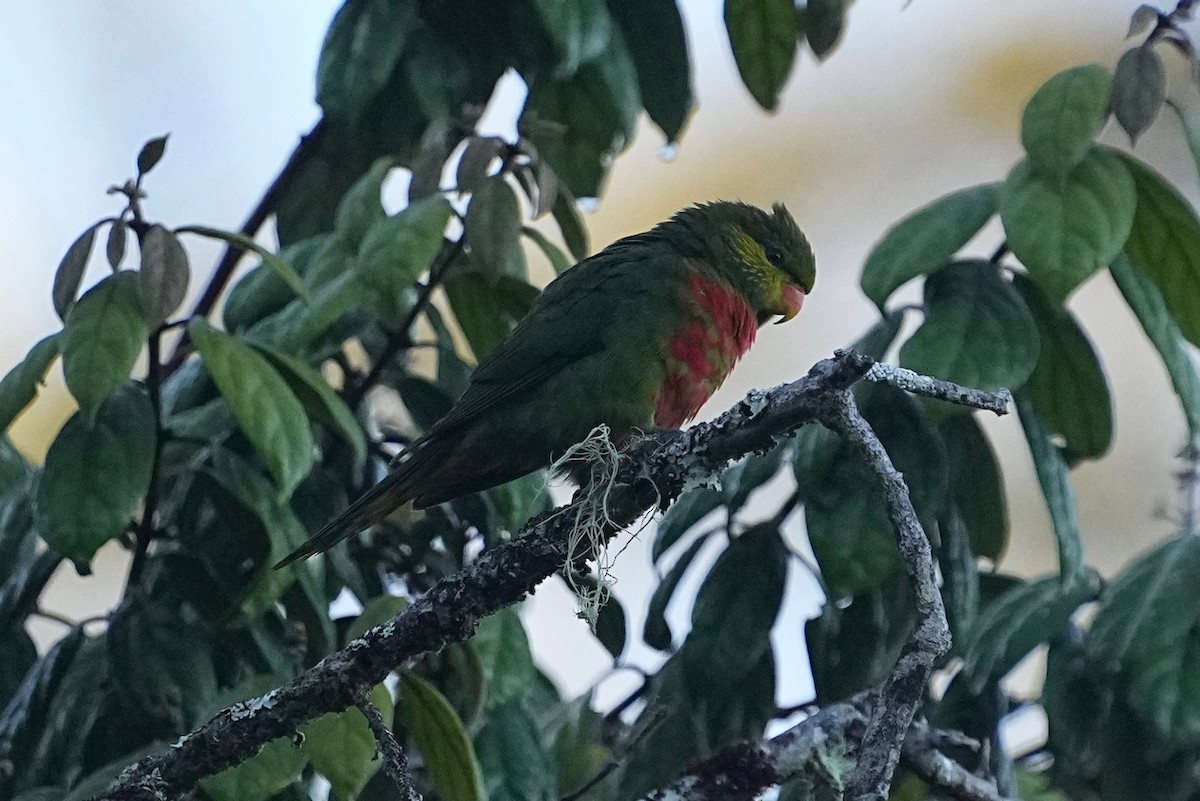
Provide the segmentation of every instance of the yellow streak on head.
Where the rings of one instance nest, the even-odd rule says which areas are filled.
[[[762,247],[754,238],[740,228],[734,236],[734,246],[740,261],[755,283],[763,294],[763,298],[769,305],[779,301],[786,277],[782,271],[771,263]]]

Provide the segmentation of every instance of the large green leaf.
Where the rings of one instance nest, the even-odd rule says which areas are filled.
[[[559,54],[559,61],[555,68],[556,74],[566,76],[574,74],[581,65],[597,58],[604,52],[613,34],[612,21],[603,0],[536,0],[533,4],[544,28]]]
[[[433,785],[445,801],[481,801],[484,797],[482,773],[471,741],[460,718],[451,705],[437,688],[410,670],[401,670],[398,709],[400,720],[425,758],[425,766]]]
[[[1099,591],[1099,576],[1091,572],[1086,579],[1065,586],[1058,576],[1051,576],[1027,583],[1009,591],[985,607],[967,635],[956,647],[963,660],[963,669],[955,681],[963,681],[971,694],[978,695],[986,686],[1003,678],[1029,651],[1060,633],[1080,606],[1095,598]]]
[[[777,474],[784,459],[790,452],[790,442],[785,441],[765,453],[751,454],[728,468],[723,473],[721,480],[724,503],[731,517],[739,512],[752,493],[770,480]]]
[[[1124,163],[1133,177],[1137,198],[1137,208],[1132,227],[1125,249],[1131,260],[1153,280],[1161,292],[1167,308],[1188,340],[1194,344],[1200,344],[1200,221],[1190,203],[1157,173],[1132,158],[1124,157]]]
[[[874,247],[868,256],[860,278],[860,285],[863,291],[881,310],[893,291],[912,278],[930,273],[946,264],[982,227],[996,213],[999,201],[999,184],[986,184],[951,193],[918,210],[894,225]]]
[[[316,447],[304,408],[286,382],[269,362],[250,346],[212,327],[202,318],[194,318],[188,326],[189,333],[220,392],[229,403],[240,427],[262,458],[278,484],[280,496],[286,499],[314,465]]]
[[[222,321],[229,332],[241,332],[282,309],[296,298],[296,293],[266,262],[260,262],[237,281],[228,292],[222,310]],[[294,267],[304,278],[307,284],[314,285],[313,277],[325,275],[331,262],[341,262],[349,258],[349,252],[341,238],[331,234],[322,234],[291,244],[280,251],[279,258]]]
[[[487,686],[487,709],[493,709],[524,698],[536,671],[525,630],[516,609],[505,608],[482,620],[472,641],[479,653]]]
[[[671,650],[672,638],[670,629],[665,618],[665,611],[680,581],[700,550],[708,542],[708,537],[700,537],[689,546],[679,557],[659,583],[651,597],[643,630],[643,639],[649,645],[661,651]]]
[[[96,231],[102,223],[96,223],[84,231],[71,245],[57,267],[54,278],[52,292],[52,299],[55,310],[61,320],[65,320],[80,288],[93,247]]]
[[[521,700],[510,700],[491,711],[486,722],[474,738],[475,749],[484,777],[484,787],[488,801],[552,801],[558,797],[555,766],[549,748],[542,742],[536,721]]]
[[[514,191],[501,174],[485,179],[472,195],[464,222],[465,236],[474,260],[490,275],[508,275],[522,278],[526,276],[525,259],[520,240],[522,220],[520,208]]]
[[[790,554],[776,525],[768,523],[755,526],[740,534],[719,557],[700,588],[692,612],[692,628],[687,638],[689,659],[685,661],[685,670],[715,683],[720,681],[735,682],[751,672],[770,648],[770,631],[778,614],[782,600]]]
[[[88,563],[101,545],[122,535],[146,493],[150,482],[156,444],[155,413],[144,387],[131,382],[126,384],[102,403],[94,419],[90,421],[81,411],[71,417],[51,445],[37,490],[36,519],[39,532],[49,545],[74,562],[79,573],[89,573]]]
[[[807,41],[814,55],[823,61],[833,50],[841,39],[845,26],[845,17],[849,4],[849,0],[807,0],[804,6],[796,8],[797,22],[801,36]]]
[[[1051,434],[1035,408],[1028,394],[1023,391],[1014,394],[1015,403],[1041,488],[1051,519],[1058,547],[1060,572],[1065,582],[1069,582],[1081,576],[1084,570],[1083,549],[1073,490],[1068,475],[1068,466],[1063,456],[1051,439]]]
[[[637,70],[639,87],[645,109],[650,118],[662,131],[669,143],[677,140],[693,108],[693,100],[688,52],[682,20],[675,0],[609,0],[608,7],[627,44]]]
[[[123,271],[104,279],[86,293],[68,312],[59,345],[62,351],[64,376],[68,387],[87,417],[92,417],[101,403],[128,378],[148,334],[138,297],[138,280],[135,271]]]
[[[1111,396],[1100,361],[1090,341],[1071,312],[1064,307],[1053,305],[1032,280],[1022,275],[1016,275],[1012,283],[1025,301],[1037,325],[1041,346],[1037,364],[1025,387],[1035,409],[1051,433],[1062,439],[1064,454],[1069,462],[1097,458],[1107,451],[1113,437],[1113,417]]]
[[[347,0],[334,17],[322,46],[317,69],[317,101],[329,118],[339,124],[353,126],[358,122],[373,100],[384,88],[398,63],[416,19],[418,5],[410,0]]]
[[[681,495],[668,509],[664,515],[658,522],[652,547],[652,560],[657,563],[664,553],[698,522],[720,506],[724,500],[721,491],[705,487],[697,487]]]
[[[1093,148],[1063,177],[1040,172],[1032,160],[1021,161],[1007,176],[1001,192],[1000,213],[1010,249],[1054,302],[1060,303],[1097,270],[1108,265],[1122,249],[1133,225],[1137,196],[1130,172],[1119,157],[1104,149]]]
[[[34,399],[52,363],[59,354],[59,346],[60,334],[52,334],[35,343],[23,360],[10,370],[0,381],[0,431],[7,431],[13,422]]]
[[[995,266],[985,261],[955,262],[928,276],[925,285],[925,321],[900,349],[900,364],[921,373],[956,382],[966,386],[989,390],[1020,387],[1034,370],[1038,356],[1038,342],[1036,325],[1020,297]]]
[[[356,249],[370,227],[381,220],[386,216],[381,200],[382,185],[396,165],[396,159],[391,156],[383,156],[375,161],[344,195],[338,205],[335,218],[335,232]]]
[[[1107,69],[1096,63],[1065,70],[1052,77],[1035,93],[1024,110],[1021,135],[1022,143],[1031,160],[1048,174],[1063,175],[1070,171],[1085,157],[1108,112],[1111,77]]]
[[[251,238],[241,233],[231,232],[200,225],[191,225],[177,228],[175,233],[190,233],[222,241],[233,247],[253,252],[261,258],[264,265],[268,267],[297,295],[306,302],[312,301],[309,291],[303,280],[292,265]]]
[[[1121,674],[1130,704],[1150,721],[1166,742],[1192,746],[1200,742],[1200,637],[1196,634],[1200,619],[1200,539],[1188,532],[1161,544],[1121,573],[1106,590],[1087,640],[1090,653],[1104,669]]]
[[[324,714],[301,727],[304,738],[300,749],[309,759],[313,769],[327,778],[338,798],[352,799],[360,793],[367,782],[381,767],[383,761],[376,757],[378,747],[377,740],[362,712],[355,708],[341,712]],[[391,696],[386,686],[380,683],[371,691],[369,699],[381,713],[386,724],[390,727],[394,710]]]
[[[1162,359],[1175,392],[1180,401],[1192,440],[1200,437],[1200,377],[1187,350],[1179,327],[1170,314],[1161,293],[1148,276],[1122,253],[1109,267],[1112,277]]]
[[[186,252],[175,233],[156,223],[149,228],[141,239],[141,255],[138,288],[142,308],[149,326],[158,326],[179,307],[185,298],[190,280],[190,269]]]
[[[1007,501],[999,465],[987,438],[974,415],[951,415],[939,422],[938,429],[946,448],[949,498],[956,507],[968,534],[972,553],[998,563],[1008,543],[1009,527]]]
[[[418,276],[429,267],[442,246],[443,234],[451,213],[449,202],[442,195],[435,195],[410,205],[395,215],[375,220],[367,229],[359,249],[355,269],[365,285],[369,287],[381,308],[388,314],[397,315],[407,306],[406,293]]]
[[[797,47],[796,13],[791,0],[724,0],[724,18],[735,60],[744,84],[759,105],[767,111],[774,111],[778,103],[778,96],[791,71]]]
[[[506,275],[490,278],[478,272],[464,272],[449,276],[444,285],[451,308],[478,361],[486,357],[508,334],[511,330],[528,312],[540,291],[520,278]]]

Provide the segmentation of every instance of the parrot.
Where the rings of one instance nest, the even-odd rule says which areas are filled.
[[[325,550],[382,520],[407,502],[421,509],[508,482],[555,463],[555,459],[603,423],[618,448],[640,432],[679,428],[692,419],[755,340],[757,329],[774,317],[781,323],[796,317],[815,280],[815,261],[810,245],[788,210],[778,203],[769,211],[737,201],[716,201],[689,206],[646,232],[625,237],[561,273],[544,288],[526,315],[473,372],[462,395],[438,422],[394,458],[388,475],[274,567],[280,568]]]

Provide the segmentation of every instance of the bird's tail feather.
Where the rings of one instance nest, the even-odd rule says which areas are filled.
[[[410,456],[402,460],[389,475],[357,499],[340,515],[328,523],[298,548],[274,565],[274,569],[279,569],[298,561],[327,550],[339,542],[378,522],[405,503],[413,499],[419,491],[420,482],[428,468],[428,462],[437,458],[443,449],[436,447],[422,447],[419,443],[410,449]]]

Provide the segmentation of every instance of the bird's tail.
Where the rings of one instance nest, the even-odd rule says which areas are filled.
[[[409,448],[405,456],[385,478],[358,498],[340,515],[328,523],[303,544],[274,565],[274,569],[279,569],[298,561],[329,549],[342,540],[355,534],[382,520],[395,510],[415,497],[420,490],[420,482],[431,461],[436,461],[443,449],[427,439]]]

